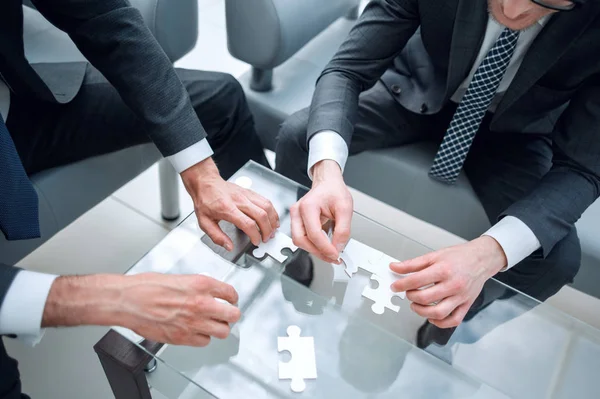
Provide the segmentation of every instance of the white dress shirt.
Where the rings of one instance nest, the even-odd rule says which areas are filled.
[[[503,249],[507,259],[507,265],[502,271],[507,270],[520,262],[540,247],[540,242],[530,228],[517,217],[507,216],[483,234],[494,238]],[[312,180],[312,168],[316,163],[326,159],[336,161],[343,172],[348,156],[348,148],[343,138],[336,132],[329,130],[325,130],[314,135],[309,142],[309,156],[307,168],[308,175]],[[494,112],[515,76],[529,47],[547,22],[550,16],[546,16],[520,34],[514,54],[488,111]],[[485,35],[479,54],[468,76],[451,98],[454,102],[459,103],[464,95],[478,67],[495,43],[505,27],[497,22],[490,15]]]
[[[17,274],[13,283],[10,287],[3,302],[0,306],[0,334],[17,334],[20,339],[31,345],[35,345],[41,340],[43,333],[41,322],[46,300],[52,284],[57,276],[29,271],[22,271]],[[180,173],[214,154],[207,140],[204,139],[175,154],[167,157],[179,174]],[[0,77],[0,113],[6,122],[9,116],[10,102],[10,90]]]

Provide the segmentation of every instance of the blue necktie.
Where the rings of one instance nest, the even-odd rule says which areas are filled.
[[[20,240],[40,237],[38,202],[37,194],[25,171],[2,116],[0,114],[0,229],[8,240]]]
[[[484,59],[476,71],[468,88],[455,114],[439,149],[429,174],[432,178],[452,185],[458,177],[470,147],[486,112],[489,107],[514,53],[519,35],[519,31],[514,31],[506,28],[502,33],[495,44]]]

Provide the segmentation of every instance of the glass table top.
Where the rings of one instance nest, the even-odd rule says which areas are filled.
[[[129,270],[128,274],[147,272],[191,274],[204,273],[233,285],[239,293],[242,317],[226,340],[213,339],[206,348],[165,345],[156,356],[160,367],[147,378],[154,389],[169,398],[282,398],[287,397],[342,398],[596,398],[598,388],[594,378],[600,374],[600,331],[491,279],[484,288],[483,301],[456,330],[439,330],[410,310],[409,300],[394,298],[391,303],[401,308],[397,313],[387,309],[382,315],[372,312],[373,301],[362,296],[365,287],[378,285],[363,268],[346,282],[334,278],[334,268],[301,250],[291,253],[283,264],[269,257],[261,260],[253,256],[250,247],[233,264],[211,251],[193,213]],[[270,199],[280,215],[282,232],[289,235],[289,209],[307,189],[257,164],[250,162],[229,179]],[[317,379],[307,380],[304,392],[295,394],[290,388],[291,381],[278,379],[278,363],[290,361],[290,353],[278,351],[278,337],[286,337],[288,326],[299,326],[302,336],[314,337]],[[430,249],[355,212],[352,223],[352,238],[398,260],[405,260],[427,253]],[[142,338],[125,329],[114,328],[138,346]]]

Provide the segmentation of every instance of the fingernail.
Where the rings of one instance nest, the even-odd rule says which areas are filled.
[[[397,289],[396,291],[395,287],[394,284],[390,285],[390,288],[392,292],[397,292]]]
[[[276,226],[278,229],[280,226],[280,221],[277,221]]]
[[[270,239],[273,239],[275,237],[276,233],[274,232],[273,232],[270,237]]]
[[[228,251],[232,251],[233,249],[232,245],[230,243],[226,243],[225,245],[225,249]]]

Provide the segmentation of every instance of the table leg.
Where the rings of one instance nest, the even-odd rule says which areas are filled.
[[[94,347],[116,399],[151,399],[150,390],[144,369],[153,359],[153,357],[114,330],[110,330]],[[145,341],[141,344],[152,353],[156,353],[162,344],[153,343]]]

